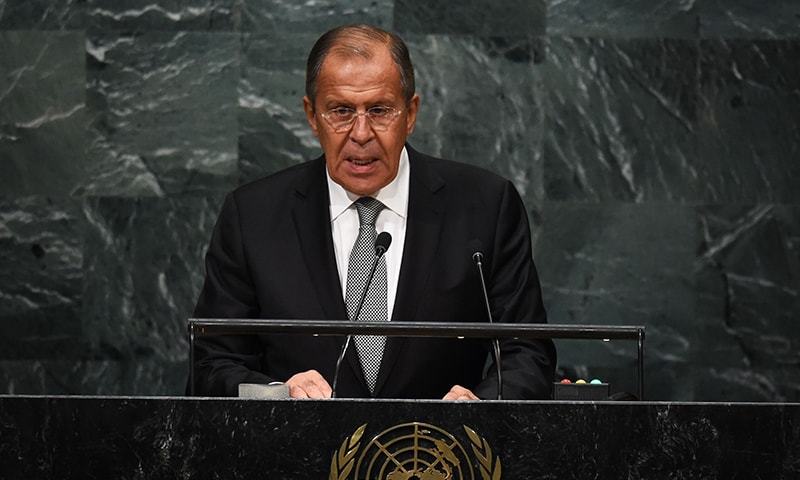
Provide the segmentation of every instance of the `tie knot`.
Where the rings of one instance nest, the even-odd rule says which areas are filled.
[[[376,199],[371,197],[360,197],[355,203],[359,218],[360,225],[369,225],[374,226],[378,215],[385,207],[385,205]]]

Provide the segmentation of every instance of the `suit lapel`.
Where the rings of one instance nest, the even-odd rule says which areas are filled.
[[[347,315],[338,274],[330,225],[329,203],[325,172],[324,157],[319,157],[310,171],[309,177],[298,183],[292,215],[298,241],[312,284],[313,284],[326,319],[346,319]]]
[[[437,320],[416,318],[417,307],[422,297],[436,257],[444,212],[441,197],[444,181],[429,166],[423,156],[407,146],[410,164],[409,199],[405,242],[392,319],[394,321],[406,321]],[[388,337],[375,389],[376,396],[380,391],[394,366],[407,339],[400,337]]]

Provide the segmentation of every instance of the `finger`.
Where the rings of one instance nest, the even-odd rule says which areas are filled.
[[[316,389],[320,392],[321,396],[318,398],[330,398],[332,393],[332,388],[324,377],[315,370],[311,370],[307,372],[311,379]]]
[[[308,395],[306,391],[305,387],[307,372],[301,372],[290,377],[285,383],[289,388],[290,397],[299,399],[308,398]]]
[[[301,399],[308,398],[308,396],[303,388],[295,385],[289,385],[287,381],[289,388],[290,397],[296,399]]]
[[[305,382],[303,385],[309,397],[317,399],[331,398],[332,389],[324,377],[315,370],[306,371]]]
[[[310,370],[296,374],[285,382],[289,386],[291,398],[308,398],[319,399],[330,398],[331,394],[331,388],[328,383],[320,373],[314,370]],[[295,393],[295,389],[300,390]]]
[[[327,397],[316,383],[309,382],[303,385],[305,391],[309,398],[314,399],[322,399]]]
[[[461,396],[461,392],[455,387],[452,387],[443,398],[443,400],[456,400]]]
[[[471,390],[467,389],[465,389],[465,393],[462,394],[463,399],[468,400],[479,400],[479,399]]]
[[[322,399],[323,398],[331,398],[332,394],[332,388],[328,383],[328,382],[323,379],[324,384],[318,386],[323,395]]]
[[[317,399],[324,398],[323,394],[315,384],[306,380],[301,383],[297,383],[291,386],[290,387],[290,395],[294,398],[300,398],[304,399],[308,398],[313,399]]]
[[[450,390],[443,398],[443,400],[478,400],[477,396],[474,395],[472,391],[466,388],[462,387],[458,385],[454,385]]]

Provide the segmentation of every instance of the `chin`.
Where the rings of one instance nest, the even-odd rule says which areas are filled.
[[[374,184],[367,185],[359,183],[355,184],[353,183],[343,185],[345,189],[357,195],[364,196],[373,194],[382,187],[373,186]]]
[[[337,179],[333,179],[348,191],[361,196],[369,195],[373,194],[391,182],[391,179],[384,175],[355,176],[349,175],[345,175]]]

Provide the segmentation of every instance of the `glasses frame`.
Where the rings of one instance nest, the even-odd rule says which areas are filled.
[[[377,132],[386,132],[392,124],[404,111],[404,109],[386,105],[377,105],[363,111],[358,110],[346,107],[339,107],[322,112],[319,112],[320,115],[333,130],[334,132],[339,133],[349,132],[354,126],[359,118],[364,116],[370,128]],[[346,109],[354,112],[353,119],[345,125],[337,127],[330,117],[334,111],[340,109]],[[370,110],[376,107],[386,108],[391,111],[388,115],[389,119],[385,126],[376,125],[373,121],[369,114]]]

